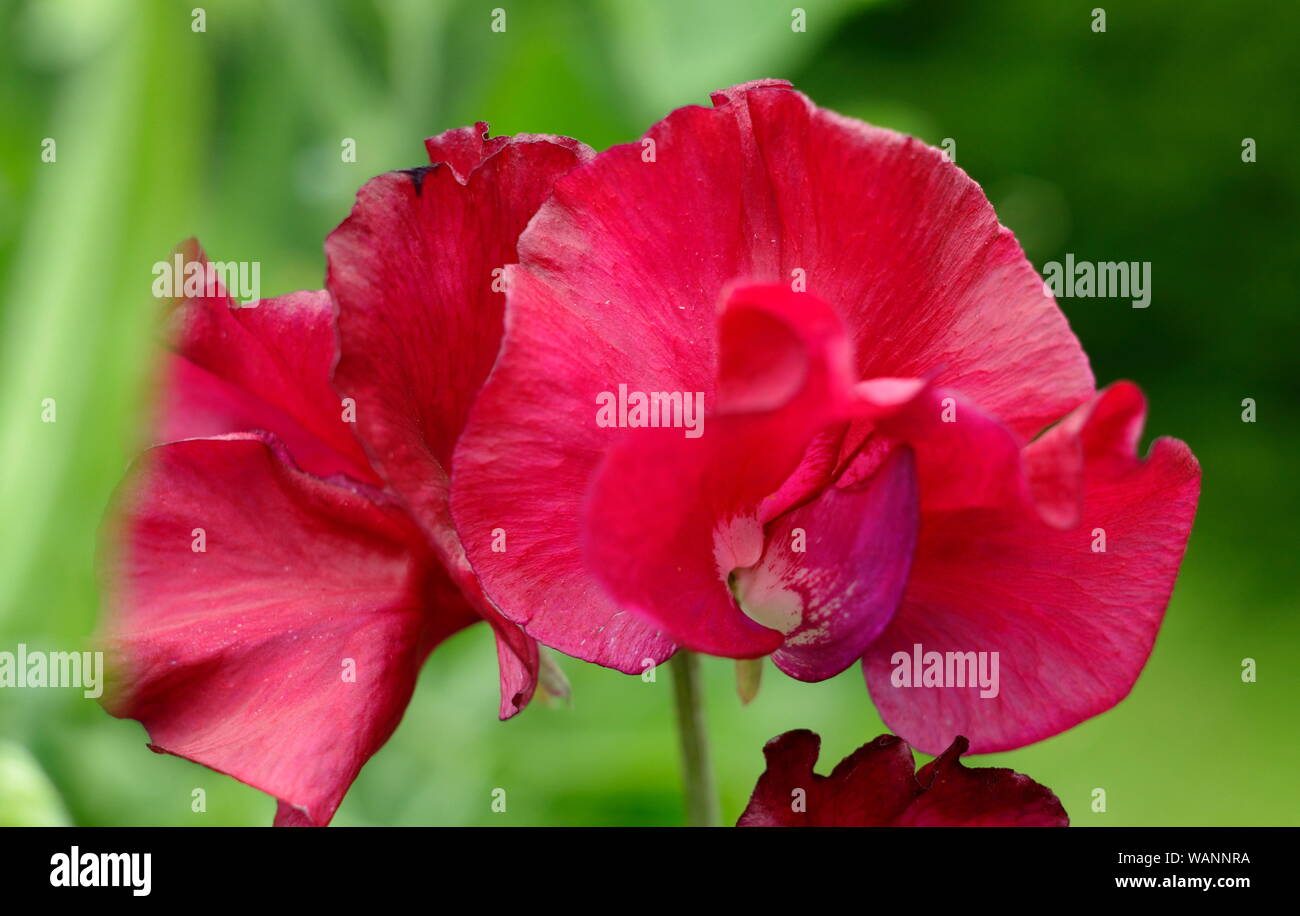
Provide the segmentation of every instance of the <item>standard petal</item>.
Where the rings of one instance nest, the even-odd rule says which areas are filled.
[[[567,137],[555,135],[529,134],[489,137],[489,125],[481,120],[473,126],[451,129],[424,141],[431,164],[444,164],[452,170],[458,182],[463,185],[468,184],[472,173],[506,146],[544,143],[570,150],[578,163],[592,157],[593,151],[580,141]]]
[[[171,317],[173,354],[165,364],[164,397],[158,432],[160,442],[259,430],[270,432],[285,444],[297,465],[321,477],[343,472],[364,483],[378,482],[348,419],[349,413],[331,386],[330,377],[337,354],[332,300],[326,291],[309,291],[261,300],[252,306],[238,307],[224,294],[178,300]],[[178,249],[185,262],[209,263],[193,239]]]
[[[121,539],[109,570],[110,609],[107,635],[119,680],[106,705],[113,714],[142,721],[156,750],[191,759],[257,787],[282,801],[278,822],[327,823],[362,765],[388,739],[404,712],[421,664],[438,641],[478,619],[446,577],[416,528],[399,508],[382,506],[367,487],[329,484],[290,466],[270,440],[252,434],[191,440],[154,447],[138,462],[120,492]]]
[[[1006,750],[1046,738],[1110,708],[1128,693],[1149,656],[1183,556],[1199,493],[1200,468],[1187,446],[1174,439],[1157,439],[1144,461],[1135,452],[1146,404],[1133,385],[1119,382],[1024,449],[1027,479],[1038,482],[1033,497],[1002,507],[923,513],[915,559],[902,607],[863,661],[872,697],[891,728],[921,750],[938,754],[955,734],[967,734],[976,753]],[[1034,498],[1050,491],[1055,506],[1068,505],[1060,493],[1081,492],[1077,524],[1063,529],[1047,522]],[[922,668],[934,670],[930,658],[955,675],[946,686],[925,686]],[[977,669],[988,684],[974,683]]]
[[[839,308],[855,342],[857,377],[925,376],[937,385],[957,388],[1023,436],[1031,435],[1088,397],[1094,388],[1086,356],[1011,232],[1000,225],[981,188],[939,150],[911,138],[821,109],[790,88],[766,83],[734,87],[714,94],[715,110],[682,109],[650,131],[659,140],[659,162],[701,161],[703,143],[715,138],[710,131],[691,131],[695,119],[726,123],[734,173],[731,184],[743,187],[743,226],[748,232],[748,275],[788,282],[795,270],[811,290]],[[686,203],[662,192],[654,196],[662,211]],[[688,204],[694,217],[702,207],[696,198]],[[640,212],[637,218],[653,224],[654,216]]]
[[[429,140],[431,155],[447,155],[449,163],[381,175],[363,186],[350,216],[327,238],[328,288],[337,301],[341,356],[335,374],[335,389],[356,400],[358,432],[385,479],[405,498],[422,526],[438,539],[450,523],[447,504],[451,456],[468,410],[493,363],[501,342],[504,297],[500,290],[502,267],[516,260],[516,239],[558,178],[585,157],[570,141],[483,139],[482,131],[463,129]]]

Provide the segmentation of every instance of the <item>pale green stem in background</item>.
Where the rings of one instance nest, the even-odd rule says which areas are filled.
[[[682,751],[684,786],[686,801],[687,822],[689,826],[719,826],[721,822],[720,808],[710,760],[704,715],[699,656],[682,649],[671,660],[673,678],[676,716]]]

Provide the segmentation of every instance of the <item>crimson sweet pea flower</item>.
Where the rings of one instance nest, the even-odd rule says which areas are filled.
[[[506,332],[500,356],[455,447],[451,509],[470,561],[491,600],[538,641],[585,659],[632,673],[685,648],[738,659],[766,656],[792,677],[817,682],[862,659],[868,687],[887,724],[920,750],[938,754],[959,733],[979,752],[1017,747],[1062,731],[1112,706],[1127,694],[1151,651],[1188,537],[1199,489],[1199,466],[1181,441],[1158,439],[1145,461],[1135,455],[1145,410],[1141,393],[1126,382],[1097,393],[1085,355],[1044,285],[975,183],[935,148],[818,108],[783,82],[765,81],[715,93],[715,108],[683,107],[650,129],[642,143],[612,148],[561,178],[518,242],[519,264],[508,268]],[[959,674],[961,681],[898,674],[913,657]],[[998,660],[995,679],[976,684],[976,659]],[[426,448],[407,423],[404,452]]]
[[[794,730],[771,739],[764,748],[767,766],[736,826],[751,827],[978,826],[1068,827],[1068,816],[1054,792],[1026,776],[1004,768],[965,768],[959,759],[969,746],[965,738],[958,737],[942,754],[916,772],[908,743],[892,735],[883,735],[857,749],[837,764],[829,777],[813,773],[819,755],[820,737],[809,730]]]
[[[330,385],[336,358],[335,304],[328,292],[301,292],[235,310],[223,291],[185,301],[176,309],[176,351],[167,366],[159,445],[140,458],[118,496],[123,542],[109,570],[110,611],[107,631],[121,681],[107,702],[112,714],[141,720],[156,751],[176,754],[237,778],[278,798],[277,824],[327,824],[360,769],[396,729],[422,663],[443,639],[473,622],[486,619],[496,633],[503,719],[518,713],[535,691],[539,648],[484,597],[446,512],[446,457],[498,346],[503,301],[484,265],[513,259],[516,238],[557,177],[589,155],[584,146],[560,137],[485,138],[485,124],[426,140],[432,166],[380,176],[363,187],[351,217],[330,237],[331,276],[349,290],[360,288],[364,265],[382,260],[389,266],[366,291],[376,321],[392,301],[407,301],[403,283],[423,282],[431,293],[417,302],[430,336],[404,339],[430,368],[416,421],[435,431],[442,450],[432,457],[418,502],[408,503],[386,486],[385,471],[394,457],[382,435],[362,444],[350,420],[369,430],[389,407],[366,378],[344,371],[342,388]],[[203,260],[192,245],[187,260]]]

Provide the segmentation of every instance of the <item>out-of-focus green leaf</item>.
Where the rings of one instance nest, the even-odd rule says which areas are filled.
[[[707,92],[743,82],[766,78],[790,78],[796,68],[822,48],[848,13],[870,5],[874,0],[708,0],[657,0],[643,3],[620,0],[599,0],[599,6],[610,23],[624,94],[635,100],[642,119],[658,119],[676,106],[706,103]],[[798,9],[803,15],[803,31],[796,31]]]
[[[0,827],[46,826],[70,826],[70,820],[57,791],[37,762],[25,748],[11,741],[0,741]]]

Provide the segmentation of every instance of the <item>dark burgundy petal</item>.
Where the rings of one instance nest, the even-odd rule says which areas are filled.
[[[919,794],[911,752],[903,741],[886,734],[865,745],[839,763],[829,778],[813,772],[819,755],[820,737],[809,730],[794,730],[771,739],[764,748],[767,766],[736,826],[747,827],[848,826],[886,826]]]
[[[897,826],[1010,826],[1067,827],[1070,819],[1056,795],[1049,789],[1026,776],[1007,768],[965,768],[958,759],[969,748],[966,738],[958,737],[944,753],[919,771],[916,778],[924,790],[896,820]]]
[[[912,752],[904,740],[885,734],[859,748],[839,763],[828,777],[813,771],[819,754],[820,738],[811,731],[797,729],[774,738],[763,748],[767,764],[736,826],[767,827],[976,826],[1068,826],[1068,817],[1054,793],[1027,777],[1004,768],[966,769],[957,759],[966,749],[965,739],[958,737],[942,756],[915,773]]]

